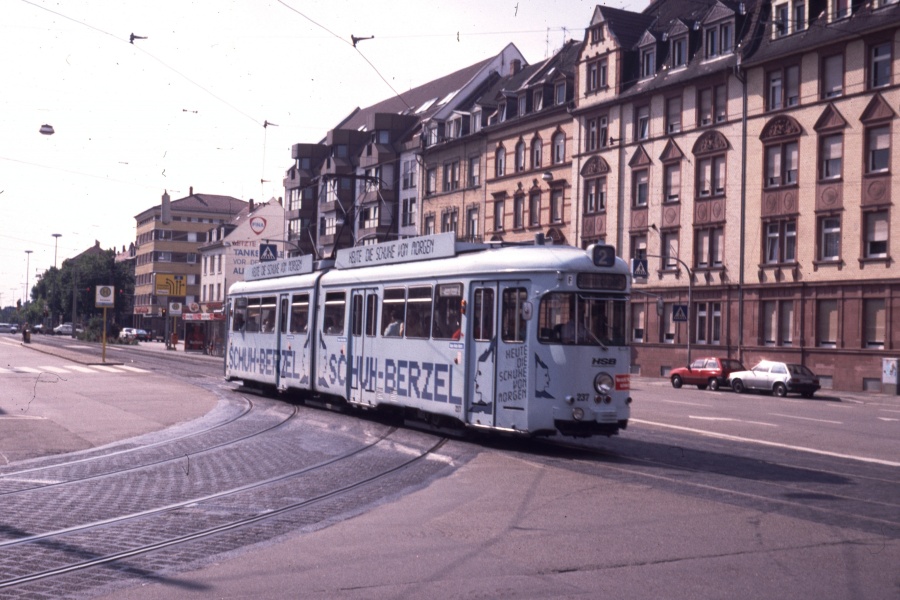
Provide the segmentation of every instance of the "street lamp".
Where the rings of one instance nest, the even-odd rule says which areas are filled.
[[[58,243],[58,239],[63,234],[55,233],[51,235],[55,238],[54,257],[54,268],[58,267],[57,266],[57,255]]]
[[[25,250],[27,258],[26,267],[26,275],[25,298],[25,304],[27,307],[29,294],[28,291],[29,281],[30,259],[30,254],[34,251],[30,250]]]
[[[670,255],[658,255],[646,254],[646,256],[664,259],[664,261],[675,260],[685,269],[688,275],[688,298],[687,321],[687,364],[691,364],[691,333],[692,322],[691,318],[692,304],[692,293],[693,273],[686,263],[676,256]],[[662,238],[658,228],[655,224],[651,224],[650,228]]]

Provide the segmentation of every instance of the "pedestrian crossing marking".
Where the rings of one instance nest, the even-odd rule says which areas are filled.
[[[34,368],[30,367],[14,367],[15,371],[18,372],[22,373],[22,372],[26,373],[39,374],[43,372],[39,369]]]
[[[131,366],[125,365],[119,365],[118,368],[127,370],[132,372],[139,373],[149,373],[150,371]]]
[[[130,373],[143,374],[153,373],[152,371],[132,366],[124,365],[93,365],[89,366],[77,365],[68,365],[64,367],[44,365],[39,367],[17,366],[12,366],[8,368],[4,368],[0,367],[0,375],[13,374],[35,374],[52,373],[60,375],[75,374],[75,373],[96,375],[102,372],[118,374],[126,374]]]
[[[54,373],[66,374],[70,372],[67,369],[59,367],[51,366],[41,366],[40,369],[44,371],[48,371]]]
[[[73,370],[77,372],[94,374],[97,372],[89,367],[81,366],[70,366],[66,367],[70,370]]]
[[[113,367],[104,365],[92,365],[92,368],[107,372],[114,373],[121,373],[122,371]]]

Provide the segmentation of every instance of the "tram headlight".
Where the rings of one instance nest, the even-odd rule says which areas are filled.
[[[574,420],[579,421],[583,419],[584,417],[584,411],[581,407],[577,407],[573,409],[572,414]]]
[[[598,394],[609,395],[614,386],[614,380],[612,376],[604,371],[596,375],[594,379],[594,388]]]

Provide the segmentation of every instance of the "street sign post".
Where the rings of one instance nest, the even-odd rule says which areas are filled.
[[[632,259],[631,263],[632,267],[632,274],[634,279],[648,279],[648,263],[647,259]]]
[[[259,262],[275,262],[278,258],[278,252],[277,245],[275,244],[260,243],[259,248]]]
[[[673,322],[688,322],[688,305],[682,304],[674,304],[673,307]]]

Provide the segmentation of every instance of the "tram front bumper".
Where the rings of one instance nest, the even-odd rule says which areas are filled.
[[[617,410],[594,410],[588,407],[576,406],[569,406],[554,409],[554,426],[559,433],[563,435],[577,437],[586,437],[594,435],[605,435],[609,436],[618,434],[619,430],[627,428],[628,418],[620,419]]]

